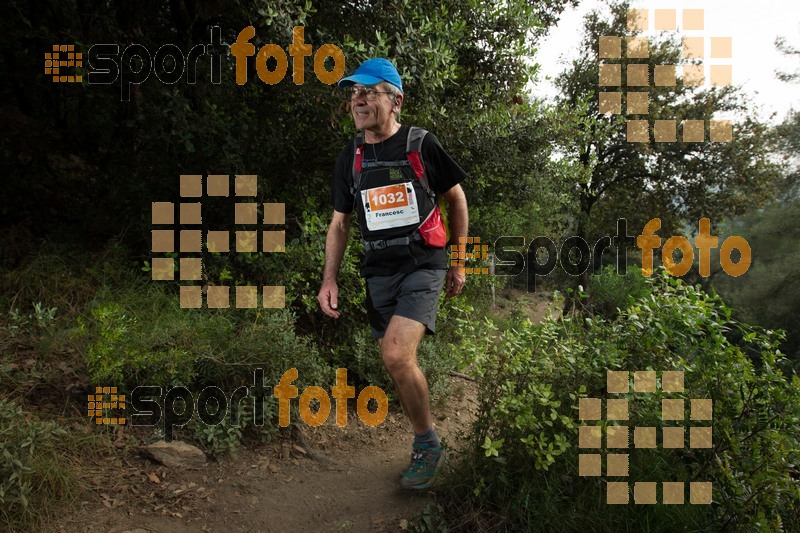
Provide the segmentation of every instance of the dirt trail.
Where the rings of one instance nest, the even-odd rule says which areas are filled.
[[[283,532],[397,531],[406,529],[409,521],[423,511],[431,491],[407,492],[399,488],[399,473],[409,460],[412,430],[408,421],[402,413],[391,410],[386,420],[379,428],[366,427],[353,412],[348,415],[348,427],[337,428],[333,416],[320,428],[302,427],[303,442],[325,458],[320,461],[294,447],[299,442],[288,433],[272,443],[241,446],[235,455],[224,456],[198,470],[169,469],[133,454],[131,448],[121,447],[94,469],[93,488],[73,507],[66,510],[46,529],[57,532],[150,533],[176,533],[206,531]],[[477,388],[474,382],[452,376],[453,392],[446,404],[432,407],[439,434],[446,440],[454,456],[477,413]],[[518,301],[533,322],[540,322],[549,309],[559,312],[546,295],[509,291],[498,299],[497,316],[508,314],[510,303]]]
[[[94,488],[75,506],[51,524],[51,531],[126,532],[178,533],[204,531],[258,532],[309,531],[395,531],[405,529],[408,520],[421,513],[429,496],[429,491],[409,492],[401,490],[398,483],[399,472],[410,460],[411,426],[403,413],[391,412],[379,428],[367,427],[351,412],[346,428],[335,427],[332,416],[326,426],[318,428],[302,426],[303,440],[324,458],[318,461],[294,447],[299,443],[289,435],[265,445],[242,446],[235,455],[224,456],[198,470],[169,469],[121,450],[97,472]],[[438,431],[451,446],[459,444],[458,432],[468,430],[476,408],[474,383],[453,377],[453,398],[446,405],[433,408]]]

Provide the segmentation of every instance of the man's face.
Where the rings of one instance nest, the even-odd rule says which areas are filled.
[[[355,121],[356,128],[360,130],[368,130],[376,132],[380,132],[389,130],[394,119],[395,97],[390,94],[377,94],[371,101],[363,92],[351,101],[351,111]],[[383,92],[389,91],[383,82],[379,84],[367,87]],[[402,102],[402,95],[397,95],[398,102]],[[355,87],[364,87],[366,86],[356,84]]]

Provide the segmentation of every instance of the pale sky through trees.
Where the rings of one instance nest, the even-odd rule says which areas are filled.
[[[732,64],[734,85],[741,85],[761,109],[760,116],[767,120],[773,112],[777,114],[773,122],[781,121],[790,108],[800,109],[800,85],[781,82],[775,76],[775,70],[794,72],[800,70],[800,56],[784,56],[773,46],[777,36],[784,36],[791,47],[800,48],[800,2],[796,0],[764,0],[760,3],[749,0],[640,0],[632,2],[632,8],[647,8],[650,14],[650,27],[653,28],[655,9],[675,9],[678,29],[682,28],[682,9],[704,9],[704,31],[685,32],[689,36],[718,37],[732,37],[732,59],[705,59],[711,64]],[[553,78],[566,68],[564,61],[576,57],[583,34],[582,28],[584,15],[593,9],[608,5],[601,0],[582,0],[577,9],[569,9],[563,14],[559,23],[544,40],[535,58],[541,65],[539,81],[532,89],[534,96],[547,97],[556,95],[556,88],[545,77]]]

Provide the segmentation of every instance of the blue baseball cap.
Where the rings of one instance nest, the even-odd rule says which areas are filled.
[[[383,58],[373,58],[365,61],[357,68],[353,75],[343,78],[336,84],[340,87],[347,87],[357,83],[364,85],[374,85],[384,81],[396,86],[402,94],[403,91],[401,78],[395,66],[389,61]]]

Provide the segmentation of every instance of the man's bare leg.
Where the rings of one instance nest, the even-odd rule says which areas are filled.
[[[382,359],[396,386],[401,403],[409,418],[415,435],[412,450],[411,462],[401,475],[400,484],[402,488],[414,490],[426,489],[431,487],[445,462],[445,451],[440,447],[440,443],[432,424],[427,380],[419,368],[417,360],[417,350],[425,331],[425,326],[417,321],[400,316],[392,316],[381,344]]]
[[[410,420],[414,431],[417,435],[425,433],[432,428],[432,420],[430,408],[428,382],[419,368],[417,360],[417,350],[425,332],[425,325],[412,319],[395,315],[391,319],[384,336],[380,341],[382,359],[397,388],[401,404]]]

